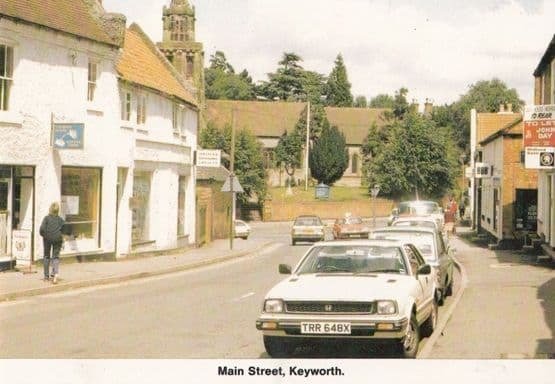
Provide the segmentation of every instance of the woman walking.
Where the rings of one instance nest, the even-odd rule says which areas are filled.
[[[62,228],[66,222],[59,216],[59,211],[60,207],[58,203],[54,201],[50,206],[48,215],[44,217],[40,227],[39,233],[43,238],[44,256],[43,260],[44,272],[44,280],[47,281],[52,277],[52,281],[55,285],[58,281],[59,265],[59,256],[63,241],[62,232]],[[52,260],[52,270],[50,274],[50,262]]]

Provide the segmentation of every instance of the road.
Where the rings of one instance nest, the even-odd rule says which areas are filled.
[[[229,262],[195,270],[105,286],[69,291],[0,304],[0,357],[21,358],[267,358],[260,333],[255,329],[254,322],[259,313],[264,295],[282,276],[278,274],[277,267],[279,263],[295,264],[308,248],[308,244],[290,246],[289,227],[287,223],[262,223],[254,225],[253,237],[274,241],[274,245],[264,252]],[[381,351],[331,347],[318,350],[298,349],[294,357],[390,357]],[[440,308],[440,321],[451,301],[447,300],[446,305]],[[422,339],[421,348],[425,346],[427,339]]]

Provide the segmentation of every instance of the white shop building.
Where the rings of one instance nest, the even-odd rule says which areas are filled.
[[[121,15],[107,14],[97,2],[61,0],[46,2],[35,0],[12,0],[9,6],[0,3],[0,262],[17,257],[20,264],[42,259],[42,243],[38,229],[52,202],[61,202],[62,212],[73,233],[62,250],[62,257],[96,255],[124,256],[143,247],[154,249],[174,248],[194,242],[194,185],[192,153],[196,147],[197,111],[192,94],[171,71],[156,74],[163,83],[146,85],[132,79],[132,73],[141,77],[140,66],[121,70],[127,53],[124,48],[125,18]],[[163,58],[152,51],[162,67],[167,68]],[[163,87],[169,83],[169,92]]]

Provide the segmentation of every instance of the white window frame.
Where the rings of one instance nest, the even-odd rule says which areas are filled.
[[[15,63],[14,54],[14,49],[13,45],[7,44],[0,41],[0,45],[4,47],[4,56],[2,59],[4,63],[4,68],[3,72],[0,72],[0,111],[7,111],[9,107],[9,102],[10,90],[13,83],[13,72]]]
[[[136,119],[137,125],[142,125],[146,124],[146,119],[147,99],[147,95],[143,93],[138,93],[137,96],[137,115]]]
[[[98,74],[98,62],[93,60],[89,59],[87,71],[87,101],[91,102],[94,101],[94,98],[97,86]]]
[[[121,115],[120,117],[122,121],[127,121],[128,123],[131,119],[132,95],[130,91],[125,89],[121,91]]]

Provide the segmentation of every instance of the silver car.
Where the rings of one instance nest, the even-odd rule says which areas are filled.
[[[398,239],[412,243],[417,247],[427,263],[431,265],[437,272],[437,292],[436,294],[438,303],[442,305],[446,296],[451,296],[453,289],[453,269],[454,265],[452,257],[453,249],[449,249],[445,242],[443,234],[435,228],[412,226],[392,226],[373,230],[370,235],[370,238],[378,239],[389,238]]]

